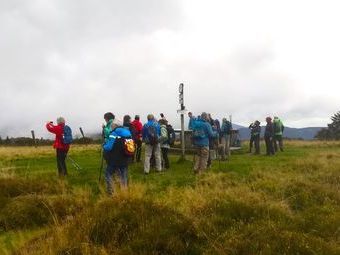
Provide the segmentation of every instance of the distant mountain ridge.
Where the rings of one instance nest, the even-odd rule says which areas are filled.
[[[315,136],[323,127],[313,127],[299,128],[295,128],[285,127],[283,134],[284,137],[292,139],[294,139],[313,140]],[[250,129],[241,125],[233,124],[233,129],[238,129],[240,134],[241,140],[246,140],[250,138]],[[263,137],[265,128],[265,126],[261,126],[261,137]]]

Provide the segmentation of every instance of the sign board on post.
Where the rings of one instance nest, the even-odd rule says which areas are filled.
[[[176,111],[178,112],[176,113],[180,114],[184,114],[188,112],[188,110],[186,109],[182,110],[180,109]]]

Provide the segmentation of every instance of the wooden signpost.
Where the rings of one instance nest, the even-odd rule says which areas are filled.
[[[178,111],[176,112],[181,114],[181,160],[185,160],[185,140],[184,123],[184,115],[186,112],[186,110],[184,104],[184,84],[182,83],[180,83],[179,88],[179,98],[180,110],[176,110]]]

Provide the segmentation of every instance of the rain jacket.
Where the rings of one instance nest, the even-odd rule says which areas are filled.
[[[271,122],[268,123],[267,121],[267,124],[265,128],[264,138],[265,136],[265,138],[269,138],[274,136],[274,132],[273,123]]]
[[[57,124],[59,125],[54,125],[51,123],[47,123],[46,126],[47,130],[52,133],[55,134],[55,140],[53,146],[55,149],[59,149],[64,151],[68,151],[70,146],[69,144],[64,144],[63,142],[63,138],[64,128],[65,124],[63,123]]]
[[[141,122],[137,120],[135,120],[131,123],[134,127],[136,132],[136,136],[138,139],[142,139],[142,132],[143,126]]]
[[[112,131],[103,146],[103,148],[106,154],[106,158],[108,162],[109,165],[123,167],[123,166],[127,166],[128,164],[129,157],[125,155],[124,150],[124,139],[120,139],[123,138],[131,138],[131,132],[127,129],[123,127],[117,127]]]
[[[193,131],[193,144],[199,147],[208,147],[209,145],[209,138],[214,138],[218,137],[218,133],[212,129],[211,125],[208,122],[201,119],[198,119],[194,121],[192,125]]]
[[[284,126],[282,122],[279,118],[274,118],[273,124],[274,132],[275,135],[281,136],[283,135],[284,127]]]
[[[113,121],[113,119],[109,120],[103,129],[104,137],[105,141],[107,140],[112,130],[111,126]]]
[[[261,126],[259,125],[257,125],[253,123],[248,127],[251,129],[251,136],[253,137],[257,136],[261,134]]]

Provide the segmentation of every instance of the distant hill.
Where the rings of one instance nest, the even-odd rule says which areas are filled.
[[[244,126],[233,123],[232,124],[233,129],[243,129],[247,127],[244,127]]]
[[[284,131],[283,136],[287,138],[294,139],[312,140],[319,130],[320,130],[324,127],[313,127],[299,128],[295,128],[285,127]],[[239,129],[241,140],[245,140],[249,139],[250,135],[250,131],[248,128],[237,125],[233,124],[233,128],[237,129]],[[265,127],[263,126],[262,125],[261,132],[261,137],[263,137]],[[237,126],[241,127],[237,128]]]

